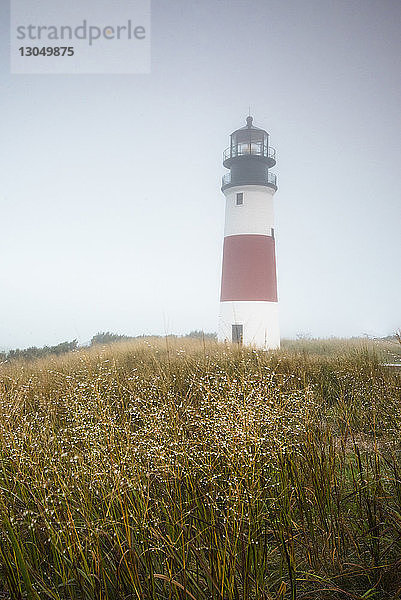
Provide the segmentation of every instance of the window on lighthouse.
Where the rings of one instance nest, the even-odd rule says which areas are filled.
[[[236,196],[236,205],[238,206],[243,205],[244,195],[243,193],[237,193]]]

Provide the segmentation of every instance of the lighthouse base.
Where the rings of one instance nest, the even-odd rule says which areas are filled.
[[[278,302],[250,301],[228,301],[220,303],[220,310],[218,332],[218,340],[222,342],[229,342],[240,343],[260,349],[276,349],[280,347],[279,317],[278,306]]]

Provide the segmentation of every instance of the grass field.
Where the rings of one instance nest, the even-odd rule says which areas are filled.
[[[391,342],[330,340],[287,342],[281,351],[266,353],[209,342],[167,339],[93,348],[34,363],[15,362],[0,367],[0,597],[16,599],[261,600],[308,599],[401,599],[401,371],[381,365],[401,361],[401,345]]]

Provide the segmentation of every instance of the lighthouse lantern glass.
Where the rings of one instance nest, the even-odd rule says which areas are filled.
[[[231,137],[231,157],[247,155],[257,155],[266,156],[268,141],[268,136],[266,132],[260,129],[248,128],[244,128],[233,133]]]

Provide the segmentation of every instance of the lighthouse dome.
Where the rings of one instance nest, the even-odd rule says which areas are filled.
[[[275,152],[273,148],[269,148],[269,134],[264,130],[253,125],[253,116],[248,116],[246,120],[246,125],[234,131],[230,137],[230,146],[226,150],[224,154],[224,166],[230,169],[232,159],[243,157],[256,157],[266,159],[269,167],[274,166],[275,162]]]
[[[253,125],[253,116],[248,116],[246,120],[247,125],[233,132],[231,136],[231,145],[236,145],[241,144],[244,146],[243,150],[249,154],[251,150],[260,150],[262,144],[267,146],[268,140],[268,133],[264,130]],[[248,148],[250,144],[252,148]]]

